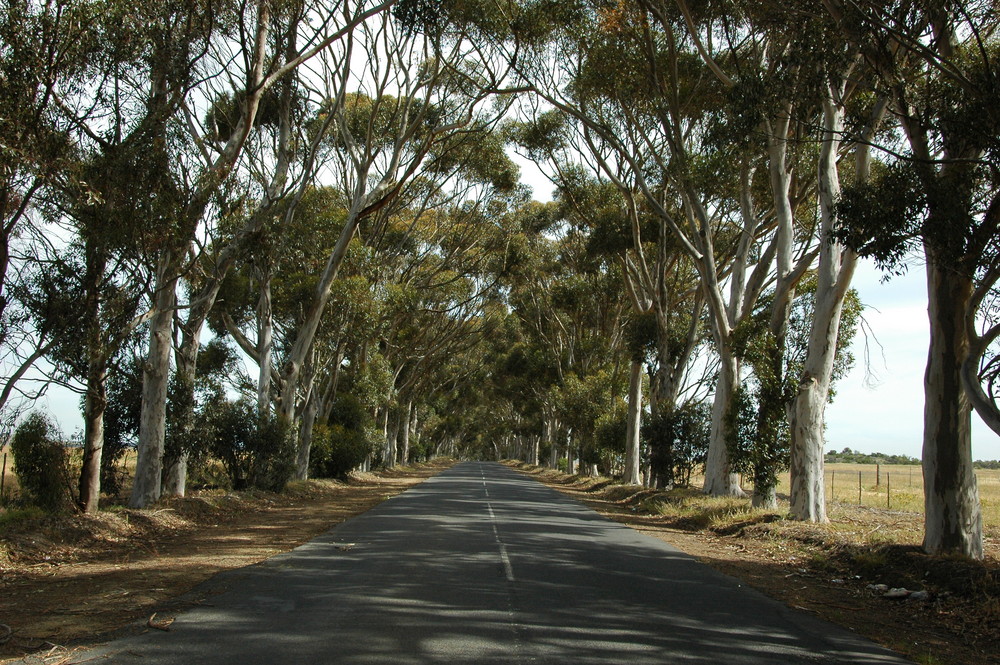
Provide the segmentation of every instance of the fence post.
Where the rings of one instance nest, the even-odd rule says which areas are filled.
[[[876,463],[876,486],[877,488],[880,484],[880,463]]]
[[[831,470],[831,501],[835,500],[835,470]]]
[[[890,479],[890,475],[891,474],[887,473],[886,481],[887,501],[887,510],[891,509],[890,484],[891,483]]]
[[[859,506],[862,505],[862,472],[860,469],[858,472],[858,498]]]

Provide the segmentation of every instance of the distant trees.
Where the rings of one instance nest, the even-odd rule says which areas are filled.
[[[904,455],[896,454],[891,455],[882,453],[864,453],[853,450],[849,448],[845,448],[840,451],[831,451],[825,454],[825,462],[830,463],[878,464],[894,464],[917,465],[921,463],[919,459]]]

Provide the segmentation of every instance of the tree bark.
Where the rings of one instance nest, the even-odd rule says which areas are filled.
[[[412,412],[412,400],[407,400],[400,416],[400,463],[405,466],[409,461],[410,424]]]
[[[154,312],[150,320],[150,338],[147,359],[143,374],[142,410],[140,421],[139,443],[134,484],[129,502],[131,508],[145,508],[159,499],[162,491],[162,469],[164,446],[166,407],[169,376],[170,355],[172,348],[172,324],[176,301],[177,273],[173,251],[166,250],[159,258],[157,270]]]
[[[101,488],[101,463],[104,438],[104,416],[107,404],[106,385],[106,361],[102,357],[92,359],[88,364],[87,391],[85,397],[84,420],[84,448],[79,487],[79,505],[84,514],[98,511]]]
[[[626,425],[626,445],[625,466],[623,476],[623,483],[636,485],[641,483],[640,470],[640,429],[642,398],[642,385],[643,365],[642,361],[633,359],[630,368],[630,381],[628,399],[628,409]]]
[[[824,477],[824,421],[836,352],[843,303],[855,269],[857,254],[827,239],[835,224],[834,210],[840,191],[837,158],[843,130],[843,110],[834,100],[830,93],[824,101],[824,137],[819,160],[819,193],[821,216],[820,240],[822,244],[818,263],[814,313],[810,331],[806,357],[797,393],[789,410],[791,437],[790,466],[790,514],[795,520],[827,523]],[[858,145],[858,179],[866,179],[869,148]]]
[[[971,441],[971,405],[962,383],[961,370],[969,350],[965,317],[973,291],[973,280],[946,264],[927,247],[927,277],[929,302],[930,342],[925,379],[923,470],[925,494],[925,524],[924,549],[931,554],[957,553],[976,559],[983,559],[982,521],[977,485],[972,464]]]
[[[269,274],[261,280],[261,291],[258,298],[257,312],[259,329],[257,347],[259,362],[259,368],[257,392],[257,404],[259,413],[263,415],[269,411],[271,398],[271,373],[273,341],[273,322],[271,298],[271,280]]]
[[[82,466],[79,481],[79,506],[84,513],[98,511],[101,486],[101,462],[104,439],[104,415],[107,403],[106,392],[106,381],[108,352],[103,340],[101,316],[101,286],[106,269],[106,260],[104,250],[96,240],[89,236],[85,243],[86,261],[86,316],[85,327],[87,360],[86,391],[84,410],[84,446]]]
[[[713,406],[711,435],[706,462],[706,473],[703,490],[707,494],[714,496],[728,496],[741,497],[746,495],[739,484],[738,474],[732,472],[728,452],[728,442],[730,434],[726,416],[730,409],[733,401],[739,373],[739,364],[731,353],[720,353],[720,365]]]
[[[390,469],[396,466],[398,436],[400,428],[400,415],[397,409],[387,406],[387,412],[391,410],[390,418],[387,422],[388,427],[386,437],[384,457],[384,463],[385,467]]]

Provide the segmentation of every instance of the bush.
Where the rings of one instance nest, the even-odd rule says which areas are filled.
[[[275,492],[282,491],[295,472],[295,450],[290,428],[278,417],[271,415],[260,418],[255,404],[247,400],[240,400],[236,402],[221,402],[206,410],[203,415],[209,437],[211,453],[220,460],[225,467],[235,490],[242,490],[250,487]]]
[[[668,488],[676,484],[687,485],[694,469],[705,461],[710,435],[710,413],[708,407],[702,404],[690,404],[670,410],[662,408],[642,426],[642,437],[648,450],[651,475],[655,487]]]
[[[57,510],[66,507],[70,500],[69,477],[65,448],[61,442],[56,425],[46,416],[38,412],[32,412],[17,429],[11,443],[15,471],[24,498],[30,503],[47,510]]]
[[[343,476],[361,464],[373,449],[372,441],[364,429],[351,429],[339,424],[328,425],[318,425],[314,427],[310,457],[310,476],[333,478]]]

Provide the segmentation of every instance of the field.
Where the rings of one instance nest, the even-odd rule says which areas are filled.
[[[835,517],[838,509],[857,506],[923,514],[923,481],[920,465],[873,465],[840,463],[826,465],[826,494],[831,517]],[[976,473],[983,515],[984,526],[994,531],[1000,530],[1000,470],[977,469]],[[781,474],[778,493],[787,495],[789,488],[789,473]]]

